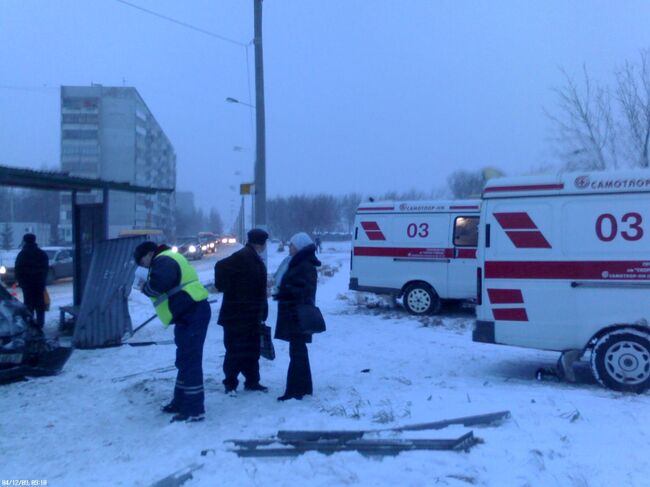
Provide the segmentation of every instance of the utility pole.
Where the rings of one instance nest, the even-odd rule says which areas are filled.
[[[266,163],[265,140],[265,115],[264,92],[263,55],[262,30],[262,0],[254,0],[254,33],[255,67],[256,113],[256,154],[254,182],[254,200],[253,227],[266,229],[267,225],[266,214]]]

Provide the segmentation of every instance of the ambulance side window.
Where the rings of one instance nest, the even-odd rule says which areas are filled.
[[[477,247],[478,241],[478,234],[479,216],[461,216],[455,218],[454,225],[454,246],[459,247]]]

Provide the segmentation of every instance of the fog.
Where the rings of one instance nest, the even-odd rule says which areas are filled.
[[[560,67],[577,76],[585,64],[596,79],[607,81],[616,67],[650,45],[650,4],[645,2],[565,1],[534,2],[378,1],[303,1],[267,0],[264,4],[264,42],[266,87],[268,196],[321,192],[337,195],[351,191],[373,194],[414,189],[428,191],[446,184],[446,177],[454,170],[495,166],[513,175],[557,160],[549,144],[551,124],[543,109],[553,110],[555,102],[553,88],[563,83]],[[0,164],[39,168],[59,166],[60,124],[59,85],[135,86],[176,148],[178,189],[194,191],[199,206],[219,208],[227,224],[233,217],[231,210],[239,183],[253,179],[254,139],[251,108],[224,102],[227,96],[247,102],[253,86],[253,49],[192,30],[113,0],[80,1],[4,0],[0,3]],[[136,4],[247,45],[253,37],[253,1],[212,1],[132,0]]]

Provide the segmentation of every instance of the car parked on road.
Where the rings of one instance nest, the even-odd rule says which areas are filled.
[[[73,265],[73,250],[69,247],[62,247],[48,246],[41,249],[47,254],[49,261],[49,269],[47,279],[47,284],[50,284],[59,279],[73,277],[74,270]],[[9,253],[5,252],[2,257],[2,262],[0,265],[0,279],[9,286],[15,282],[15,261],[19,251]]]

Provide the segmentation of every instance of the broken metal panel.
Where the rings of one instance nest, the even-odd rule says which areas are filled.
[[[288,431],[282,430],[278,431],[277,437],[282,440],[291,440],[314,441],[329,439],[337,439],[342,441],[346,441],[354,439],[359,439],[368,433],[415,431],[432,430],[437,430],[445,428],[452,425],[473,426],[483,425],[484,426],[497,424],[511,416],[509,411],[498,412],[457,418],[432,422],[420,423],[389,428],[385,428],[372,430],[320,431]]]
[[[95,348],[119,345],[124,335],[132,332],[132,324],[128,308],[128,298],[134,280],[136,265],[132,257],[136,246],[145,240],[144,236],[104,240],[95,247],[79,313],[75,326],[73,342],[77,348]]]
[[[340,441],[335,440],[307,441],[293,441],[287,442],[279,440],[230,440],[239,449],[229,450],[241,457],[268,457],[297,456],[307,452],[314,451],[328,455],[340,452],[355,451],[367,456],[393,456],[403,452],[420,450],[437,451],[466,451],[481,442],[471,431],[459,437],[451,439],[414,439],[362,440]],[[278,442],[281,446],[276,447],[267,447]]]

